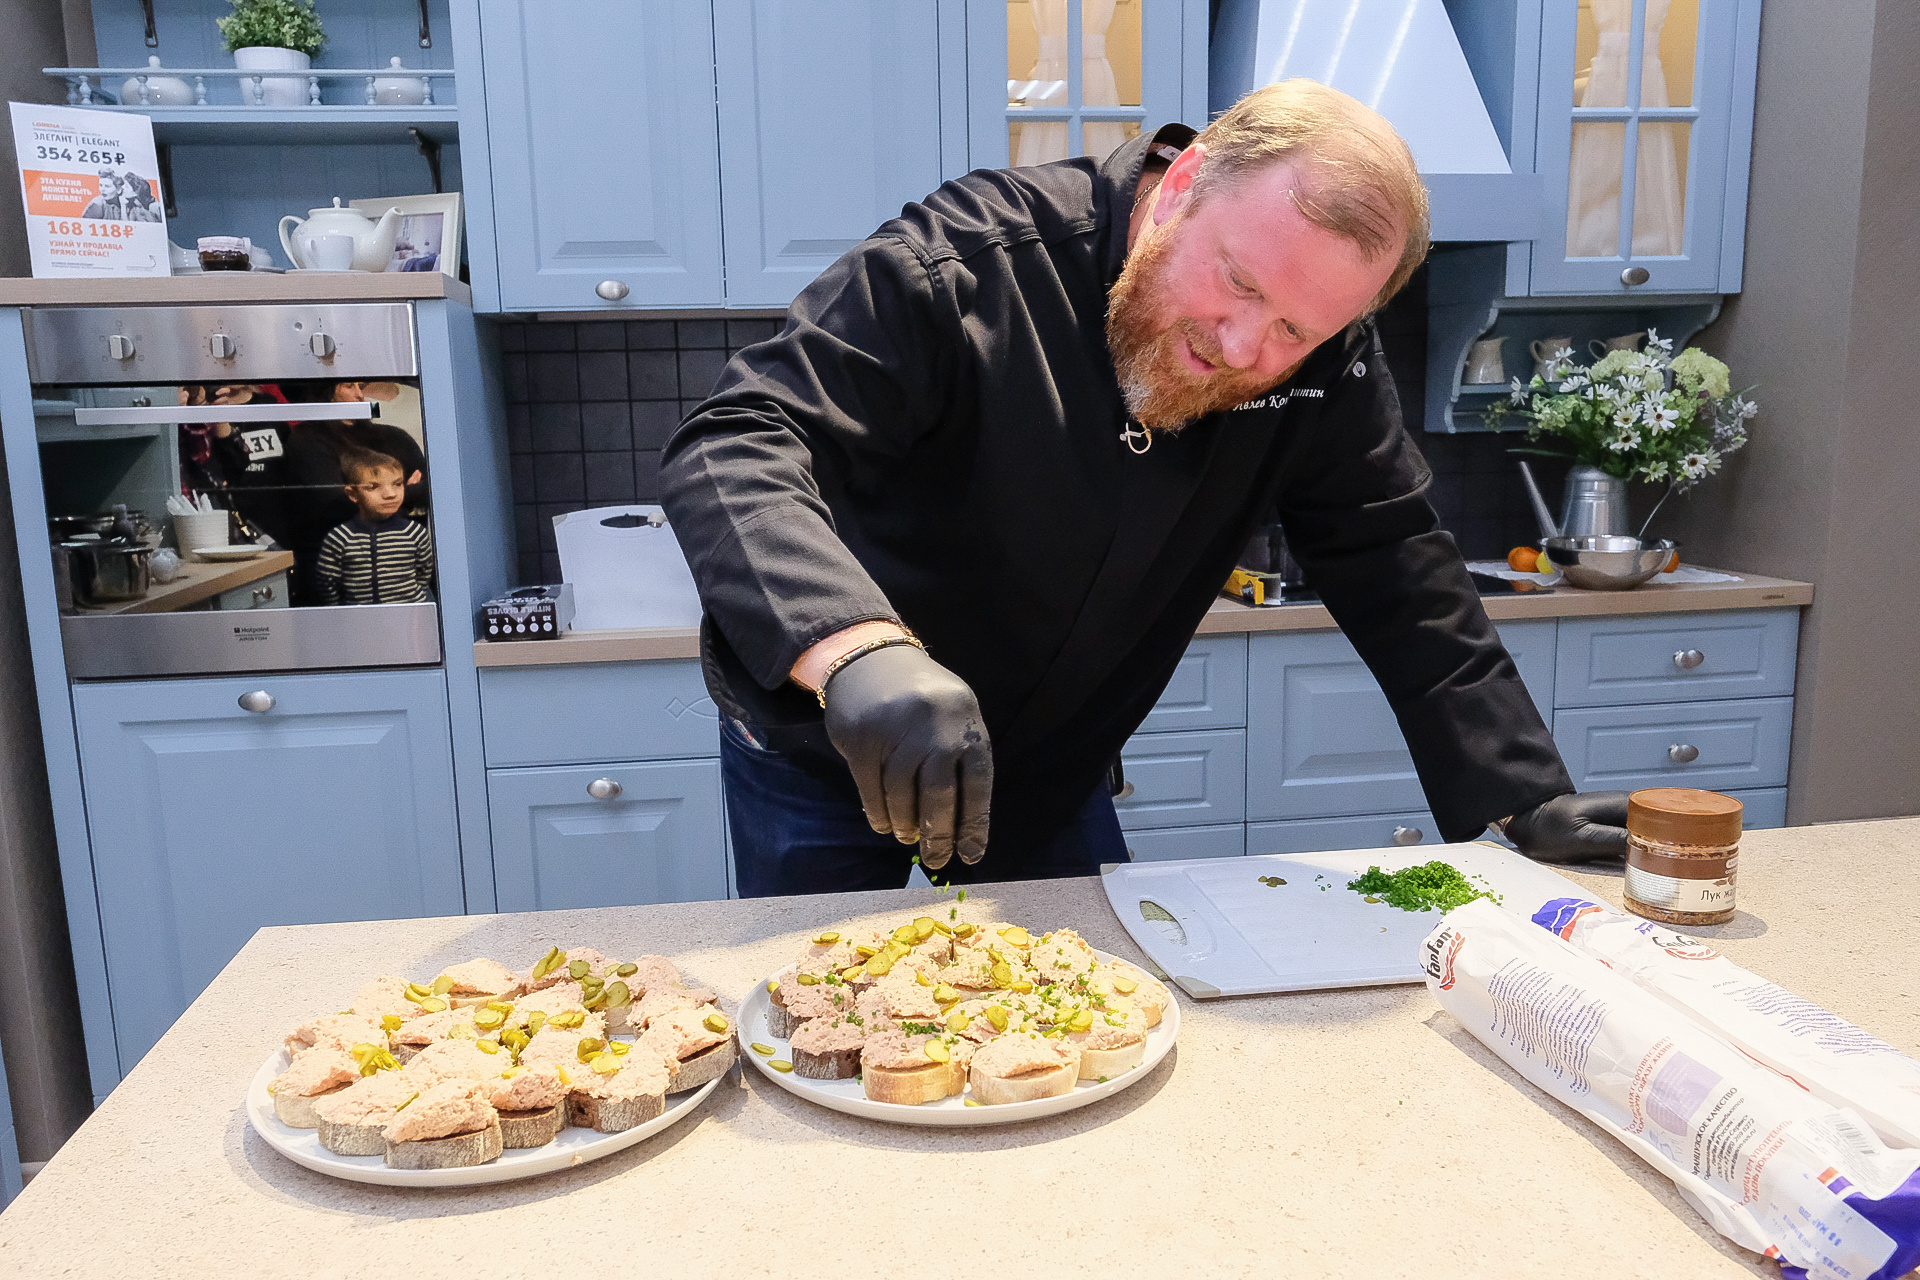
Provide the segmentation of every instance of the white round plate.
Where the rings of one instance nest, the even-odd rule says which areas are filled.
[[[308,1169],[345,1180],[380,1185],[426,1187],[477,1185],[518,1180],[593,1161],[626,1149],[687,1117],[719,1084],[718,1078],[695,1090],[668,1097],[663,1115],[615,1135],[568,1125],[554,1142],[540,1148],[507,1150],[495,1160],[480,1166],[435,1170],[401,1170],[387,1167],[381,1156],[351,1157],[336,1155],[320,1145],[317,1131],[290,1127],[276,1117],[268,1085],[290,1065],[290,1054],[284,1048],[267,1059],[250,1084],[245,1109],[252,1127],[281,1154]]]
[[[1144,1079],[1173,1047],[1179,1033],[1180,1013],[1177,998],[1171,997],[1161,1022],[1148,1032],[1145,1058],[1137,1068],[1104,1082],[1080,1081],[1067,1094],[1025,1102],[967,1107],[964,1094],[921,1105],[878,1102],[867,1098],[858,1080],[815,1080],[773,1070],[768,1059],[750,1049],[754,1041],[776,1048],[773,1057],[791,1061],[789,1041],[771,1035],[768,1022],[769,996],[763,979],[742,1003],[735,1022],[743,1059],[752,1063],[770,1082],[806,1100],[842,1113],[895,1123],[935,1127],[977,1127],[1032,1120],[1082,1107],[1114,1094]],[[1101,961],[1113,961],[1111,954],[1094,951]]]
[[[250,544],[239,544],[226,546],[195,548],[190,551],[192,555],[208,561],[241,561],[253,559],[266,553],[268,548]]]

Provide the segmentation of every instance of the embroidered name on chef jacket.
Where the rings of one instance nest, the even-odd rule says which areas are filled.
[[[1325,399],[1325,389],[1312,387],[1297,387],[1244,402],[1234,407],[1231,412],[1282,408],[1293,398]]]

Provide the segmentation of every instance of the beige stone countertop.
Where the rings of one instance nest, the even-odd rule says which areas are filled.
[[[1814,587],[1803,582],[1747,574],[1732,582],[1693,584],[1650,584],[1630,591],[1608,592],[1559,587],[1550,592],[1484,596],[1482,603],[1494,621],[1802,606],[1811,603]],[[574,631],[551,641],[475,642],[475,664],[482,667],[539,666],[692,658],[700,654],[696,627],[664,627],[617,630]],[[1256,608],[1223,598],[1217,599],[1196,630],[1198,635],[1329,630],[1336,626],[1328,609],[1317,603]]]
[[[471,288],[452,277],[434,272],[324,272],[291,274],[267,272],[212,272],[168,277],[65,278],[0,278],[0,306],[114,306],[127,305],[297,301],[312,302],[450,298],[471,305]]]
[[[336,1008],[374,974],[426,975],[479,953],[522,965],[554,943],[584,943],[621,956],[656,950],[720,993],[728,1010],[823,925],[867,917],[887,924],[948,902],[925,890],[261,930],[0,1218],[0,1275],[142,1277],[540,1276],[629,1272],[674,1277],[847,1274],[1124,1277],[1150,1275],[1689,1277],[1777,1276],[1776,1268],[1722,1240],[1627,1148],[1518,1077],[1413,985],[1182,1003],[1179,1046],[1133,1088],[1085,1108],[1037,1122],[962,1131],[895,1126],[825,1111],[754,1077],[728,1077],[688,1120],[616,1156],[536,1179],[473,1189],[402,1190],[337,1181],[292,1165],[251,1132],[240,1107],[251,1076],[303,1015]],[[1750,833],[1742,855],[1741,912],[1727,925],[1701,931],[1734,958],[1911,1052],[1920,1049],[1920,997],[1910,979],[1920,931],[1911,903],[1920,819]],[[1095,879],[981,886],[962,908],[963,918],[1079,928],[1097,946],[1138,957]],[[1575,874],[1577,880],[1617,904],[1619,874]]]

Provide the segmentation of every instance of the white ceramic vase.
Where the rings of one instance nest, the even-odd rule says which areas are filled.
[[[270,107],[292,107],[308,105],[310,99],[309,80],[304,74],[296,77],[270,76],[257,81],[244,75],[239,81],[242,102],[247,105]],[[311,66],[309,55],[301,52],[277,47],[255,46],[233,50],[236,67],[243,71],[308,71]]]
[[[175,77],[154,74],[143,77],[129,77],[120,87],[120,104],[127,106],[158,105],[171,106],[193,105],[195,94],[185,81]],[[156,73],[162,68],[159,56],[149,56],[148,64]]]

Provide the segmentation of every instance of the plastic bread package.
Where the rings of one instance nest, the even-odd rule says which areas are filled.
[[[1422,945],[1427,986],[1439,1004],[1523,1077],[1607,1130],[1674,1183],[1682,1197],[1732,1242],[1779,1260],[1789,1280],[1893,1280],[1920,1264],[1920,1150],[1886,1148],[1859,1116],[1810,1095],[1565,940],[1483,899],[1451,911]]]
[[[1733,963],[1706,944],[1654,922],[1635,919],[1588,900],[1569,898],[1549,901],[1532,917],[1535,923],[1566,940],[1828,1103],[1856,1111],[1892,1146],[1920,1148],[1920,1062],[1834,1014]]]

